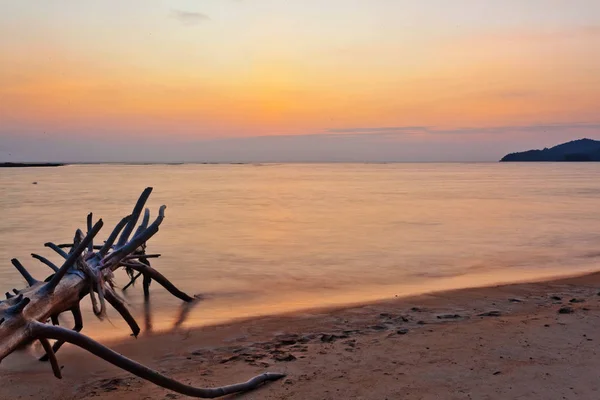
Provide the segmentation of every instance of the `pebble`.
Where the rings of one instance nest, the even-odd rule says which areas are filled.
[[[397,330],[397,334],[402,335],[404,335],[408,333],[409,331],[408,329],[405,328]]]
[[[509,302],[515,303],[519,303],[523,302],[523,300],[516,298],[511,298],[510,297]]]
[[[345,338],[347,337],[347,335],[339,336],[340,335],[328,334],[322,334],[320,339],[322,342],[329,343],[335,341],[336,339]]]
[[[458,314],[444,314],[442,315],[438,315],[437,318],[440,319],[457,319],[462,317]]]
[[[229,357],[224,358],[219,362],[222,364],[227,363],[231,361],[234,361],[240,358],[240,356],[238,355],[234,355]]]
[[[569,307],[561,307],[558,311],[559,314],[570,314],[574,312],[573,308]]]
[[[283,353],[285,354],[278,354],[274,356],[274,359],[277,361],[284,362],[288,362],[296,360],[296,358],[294,355],[287,353]]]
[[[279,343],[282,345],[293,345],[297,343],[297,340],[295,339],[288,338],[284,339],[280,339]]]
[[[478,316],[487,317],[499,317],[502,315],[500,311],[488,311],[490,312],[485,312],[478,315]]]
[[[376,325],[369,327],[374,330],[378,330],[379,331],[388,329],[387,328],[387,327],[383,325]]]
[[[295,344],[301,339],[300,335],[296,334],[285,334],[281,335],[277,335],[275,338],[280,344],[285,345],[291,345]]]

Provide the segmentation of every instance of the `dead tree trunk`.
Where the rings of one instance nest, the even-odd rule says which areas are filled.
[[[90,295],[94,312],[101,319],[106,313],[106,302],[118,311],[130,327],[135,337],[141,330],[114,289],[112,272],[123,267],[130,271],[136,271],[144,277],[144,290],[147,296],[150,281],[154,280],[175,296],[189,303],[195,299],[182,292],[165,277],[149,265],[148,259],[159,255],[145,254],[146,242],[157,233],[164,218],[165,205],[160,208],[158,218],[150,225],[150,211],[146,209],[141,223],[132,238],[131,236],[152,190],[148,187],[140,197],[131,215],[122,219],[102,245],[94,245],[94,240],[103,225],[102,220],[93,225],[92,214],[87,217],[87,233],[77,230],[72,244],[56,245],[50,242],[45,245],[55,251],[64,259],[60,268],[44,257],[35,254],[31,255],[49,267],[54,273],[44,281],[37,281],[17,259],[11,261],[29,285],[25,289],[14,291],[16,295],[7,294],[7,299],[0,302],[0,361],[16,350],[36,340],[40,341],[47,354],[40,360],[49,361],[55,376],[61,379],[61,373],[55,354],[65,342],[78,346],[115,365],[155,384],[188,396],[204,398],[212,398],[253,389],[265,382],[282,378],[284,374],[266,373],[255,377],[244,383],[216,388],[197,388],[180,383],[121,355],[80,333],[83,323],[79,303],[85,296]],[[71,331],[58,325],[58,315],[69,311],[74,315],[75,325]],[[49,339],[55,340],[54,345],[50,345]],[[54,325],[47,324],[50,319]]]

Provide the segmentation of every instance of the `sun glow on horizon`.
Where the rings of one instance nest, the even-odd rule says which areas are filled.
[[[460,0],[451,8],[444,2],[433,0],[418,3],[403,1],[346,2],[331,0],[325,4],[309,1],[298,4],[284,4],[266,0],[247,2],[211,0],[201,5],[191,1],[151,2],[130,2],[116,13],[121,4],[111,1],[98,5],[90,2],[31,5],[12,2],[0,19],[0,135],[89,135],[102,133],[133,138],[142,136],[190,139],[318,134],[333,129],[387,126],[432,126],[441,129],[546,124],[598,123],[597,106],[600,102],[600,53],[591,50],[600,47],[600,3],[582,0],[571,3],[536,1],[479,2]]]

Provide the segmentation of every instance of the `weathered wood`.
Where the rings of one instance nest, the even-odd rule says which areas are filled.
[[[49,267],[55,272],[58,272],[59,268],[53,263],[46,258],[37,254],[32,253],[31,256],[36,259],[43,263]]]
[[[19,272],[23,277],[25,279],[29,286],[33,285],[38,282],[36,281],[38,280],[34,279],[26,269],[17,259],[13,258],[11,261],[12,263]]]
[[[52,369],[56,378],[62,379],[61,371],[54,351],[47,338],[41,337],[39,340],[41,343],[51,364]]]
[[[32,256],[52,268],[55,273],[43,281],[39,281],[32,277],[22,264],[15,259],[11,261],[30,286],[20,290],[13,289],[17,296],[6,293],[7,300],[0,301],[0,361],[16,350],[36,340],[40,341],[46,353],[42,361],[49,360],[56,377],[61,378],[60,368],[55,354],[65,342],[74,344],[123,369],[165,388],[193,397],[211,398],[252,389],[265,382],[282,378],[282,374],[262,374],[244,383],[210,389],[197,388],[180,383],[123,356],[92,340],[79,332],[84,327],[79,302],[89,294],[93,304],[94,313],[100,318],[104,317],[106,308],[105,301],[119,312],[131,328],[135,337],[141,329],[113,288],[113,272],[119,268],[126,267],[140,272],[144,278],[144,295],[148,299],[150,282],[155,280],[172,294],[186,302],[191,302],[196,299],[181,291],[166,278],[148,264],[148,258],[155,255],[145,255],[146,242],[156,234],[164,218],[165,206],[161,206],[156,220],[149,225],[150,212],[147,208],[140,226],[130,240],[131,233],[153,188],[147,188],[140,197],[131,215],[122,219],[102,246],[94,246],[93,242],[103,225],[102,219],[92,225],[92,213],[87,218],[87,235],[77,229],[72,245],[58,246],[50,242],[45,244],[60,255],[64,260],[60,268],[45,258],[34,254]],[[76,321],[72,331],[58,326],[58,315],[71,311]],[[46,324],[49,319],[57,326]],[[61,248],[71,248],[68,254]],[[48,339],[57,340],[51,346]]]
[[[82,348],[116,366],[160,386],[188,396],[200,398],[214,398],[254,389],[266,382],[284,378],[285,374],[265,373],[252,378],[246,382],[232,385],[215,388],[198,388],[181,383],[124,356],[79,333],[54,326],[50,326],[36,322],[32,322],[30,329],[35,338],[49,338],[61,340],[74,344]]]
[[[83,320],[79,304],[71,310],[74,320],[74,324],[73,331],[80,332],[83,328]],[[56,341],[52,347],[53,352],[56,353],[61,347],[65,343],[62,341]],[[49,356],[47,351],[46,354],[40,358],[40,361],[49,361]],[[57,325],[59,324],[54,324]]]

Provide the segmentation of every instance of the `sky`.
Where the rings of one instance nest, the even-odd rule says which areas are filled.
[[[55,0],[0,0],[0,161],[58,161],[71,162],[300,161],[495,161],[509,152],[550,146],[582,137],[600,139],[600,0],[309,0],[131,0],[127,1]]]

